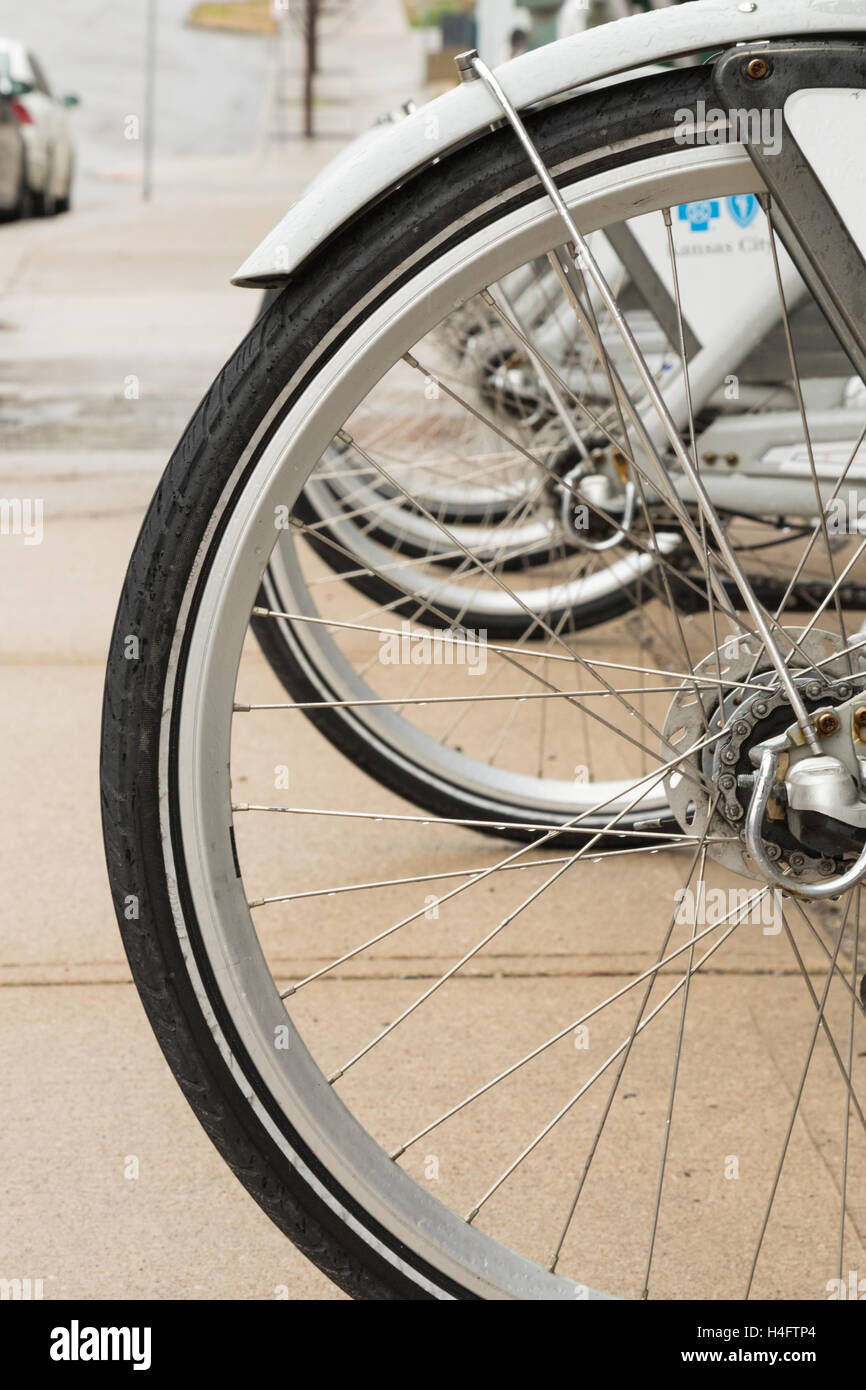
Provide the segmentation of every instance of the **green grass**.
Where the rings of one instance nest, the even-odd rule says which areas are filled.
[[[209,0],[209,2],[194,4],[187,18],[187,23],[193,26],[227,30],[262,35],[271,35],[277,32],[277,25],[270,11],[269,0]]]
[[[472,11],[474,7],[473,0],[403,0],[410,26],[414,28],[433,26],[438,25],[443,15]]]

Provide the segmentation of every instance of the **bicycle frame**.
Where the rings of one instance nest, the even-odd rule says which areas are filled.
[[[518,111],[579,88],[642,72],[653,65],[742,43],[790,37],[866,35],[866,15],[861,0],[697,0],[693,2],[614,21],[522,55],[497,69],[497,76]],[[236,285],[260,289],[281,285],[342,226],[389,191],[457,145],[481,136],[503,118],[500,109],[480,82],[461,85],[411,113],[398,123],[379,127],[376,138],[366,138],[325,173],[252,252],[231,280]]]
[[[757,516],[777,515],[812,518],[815,511],[815,493],[808,461],[802,459],[802,421],[796,408],[721,415],[699,438],[700,455],[719,459],[718,470],[706,474],[707,487],[716,506]],[[711,281],[703,316],[692,320],[697,331],[689,362],[689,384],[693,408],[699,414],[726,380],[737,380],[743,363],[780,321],[778,292],[772,274],[749,278],[749,252],[741,253],[736,244],[725,258],[728,273],[718,285]],[[821,491],[826,503],[832,493],[834,481],[866,424],[865,411],[842,406],[809,412],[816,454],[829,451],[834,461],[819,465]],[[656,293],[671,294],[670,277],[660,216],[636,219],[631,230],[659,284]],[[545,305],[545,279],[536,278],[523,286],[516,298],[517,311],[524,322],[533,321]],[[677,425],[685,431],[689,418],[683,375],[675,370],[663,393]],[[780,269],[789,312],[804,298],[806,287],[787,255]],[[553,361],[563,332],[554,315],[534,330],[537,347]],[[593,238],[609,280],[621,266],[604,232]],[[852,490],[866,482],[866,456],[848,470],[846,482]],[[626,269],[646,301],[640,265]],[[766,222],[750,224],[749,239],[765,237]],[[664,442],[656,421],[648,419],[648,430],[659,447]],[[691,499],[689,488],[679,478],[674,482],[681,496]],[[677,243],[679,249],[690,234],[687,230]],[[729,454],[736,460],[732,466],[723,461]],[[760,258],[763,271],[769,269],[766,258]],[[679,345],[673,343],[675,358],[679,360]],[[732,288],[740,297],[731,303]]]
[[[690,49],[749,42],[758,26],[763,42],[771,35],[866,33],[866,16],[851,3],[822,0],[765,0],[736,4],[726,0],[703,0],[623,20],[564,40],[503,65],[497,75],[517,108],[584,84],[608,80],[687,53]],[[484,131],[502,111],[479,113],[489,99],[483,84],[471,81],[398,121],[364,134],[333,163],[239,269],[233,283],[246,286],[277,285],[285,281],[317,247],[366,204],[453,145]],[[701,441],[704,454],[736,457],[736,472],[723,466],[705,477],[714,506],[761,516],[812,517],[815,509],[815,492],[809,468],[799,467],[792,447],[802,434],[798,412],[781,410],[718,420]],[[699,412],[726,377],[737,376],[740,365],[779,320],[778,288],[772,280],[750,285],[741,305],[711,305],[712,332],[708,322],[689,361],[689,385],[694,409]],[[854,444],[866,420],[852,409],[827,409],[813,416],[815,440],[823,449]],[[671,295],[663,245],[654,248],[647,220],[638,218],[633,233],[664,294]],[[682,373],[674,373],[663,394],[676,424],[684,428],[687,416],[686,386]],[[782,272],[786,300],[792,309],[804,289],[791,261],[785,256]],[[866,481],[866,466],[853,466],[847,475],[851,489]],[[657,421],[647,423],[654,446],[664,445]],[[832,491],[833,477],[828,475],[820,484],[825,503]],[[771,155],[760,166],[762,177],[773,174]],[[677,478],[676,489],[691,501],[689,485]]]

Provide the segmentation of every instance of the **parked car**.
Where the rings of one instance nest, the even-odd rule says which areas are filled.
[[[0,219],[5,220],[20,216],[29,200],[26,183],[24,143],[20,127],[13,110],[11,96],[3,93],[0,86]]]
[[[39,61],[18,41],[0,37],[0,91],[8,101],[23,140],[23,179],[20,191],[19,216],[31,210],[40,215],[69,211],[74,171],[74,150],[66,113],[67,108],[77,105],[78,98],[70,94],[55,98]]]

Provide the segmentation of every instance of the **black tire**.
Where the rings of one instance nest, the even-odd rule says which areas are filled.
[[[175,451],[147,513],[126,576],[110,645],[102,723],[101,797],[106,855],[113,900],[128,959],[148,1017],[174,1075],[209,1136],[243,1184],[281,1230],[340,1287],[356,1298],[473,1297],[384,1230],[305,1146],[269,1093],[238,1038],[210,968],[192,905],[177,825],[176,724],[169,742],[167,784],[160,777],[160,739],[164,710],[177,708],[172,672],[182,682],[188,652],[189,624],[199,605],[210,556],[276,422],[270,422],[230,491],[226,482],[285,383],[297,374],[300,391],[311,346],[429,239],[495,195],[501,208],[538,196],[533,188],[509,192],[526,181],[525,158],[509,131],[493,131],[418,175],[411,186],[388,197],[328,244],[259,319],[206,394]],[[587,173],[635,159],[615,143],[643,132],[650,152],[671,148],[672,112],[700,96],[712,99],[707,68],[674,71],[554,105],[528,118],[541,150],[552,162],[583,149],[600,153],[586,165]],[[173,854],[188,946],[182,950],[170,892],[159,811],[164,792],[169,810]],[[193,984],[193,962],[234,1064],[229,1068]],[[269,1132],[246,1097],[237,1078],[243,1077],[270,1115],[274,1130]],[[325,1201],[296,1164],[303,1162],[328,1196]],[[126,659],[128,635],[139,638],[138,659]]]
[[[18,189],[16,200],[6,216],[9,221],[23,220],[33,215],[33,197],[27,180],[26,159],[22,149],[21,165],[19,174]]]
[[[72,190],[74,178],[74,164],[71,162],[65,191],[63,195],[55,200],[54,207],[55,214],[62,214],[67,213],[71,210],[72,204]]]
[[[34,215],[38,217],[49,217],[55,214],[56,208],[56,200],[50,192],[51,183],[53,172],[50,165],[46,172],[45,180],[41,190],[32,192],[32,205]]]
[[[427,608],[419,609],[419,599],[374,573],[359,574],[357,560],[326,523],[339,514],[341,503],[336,498],[330,517],[321,515],[305,490],[297,501],[295,517],[317,529],[307,532],[307,542],[335,573],[349,575],[347,582],[356,590],[399,617],[412,618],[418,623],[434,627],[462,626],[474,630],[484,628],[493,641],[518,642],[525,639],[533,624],[521,611],[495,617],[467,608],[450,607],[440,602],[435,615]],[[634,607],[639,585],[623,585],[595,600],[548,611],[543,615],[550,626],[572,632],[587,630],[620,617]],[[552,555],[550,549],[540,549],[530,555],[501,563],[501,573],[527,572],[550,561]],[[367,527],[364,538],[392,547],[394,538],[376,527]],[[406,543],[394,547],[395,553],[423,559],[425,552]],[[284,668],[274,665],[275,672],[285,684]],[[442,516],[441,520],[448,524],[450,518]],[[286,664],[292,660],[287,652]]]
[[[373,741],[351,708],[333,708],[302,711],[319,732],[355,765],[393,793],[437,817],[473,819],[477,833],[523,843],[535,839],[539,831],[526,828],[527,823],[555,828],[563,823],[534,808],[476,798],[443,778],[435,781],[400,752],[377,740]],[[299,703],[337,701],[340,695],[331,688],[325,675],[314,667],[310,654],[300,648],[289,624],[265,618],[252,618],[251,626],[262,652],[294,702]],[[579,828],[563,829],[555,837],[555,846],[561,850],[579,848],[595,835],[599,845],[613,849],[616,840],[598,836],[592,818],[585,819]],[[279,597],[270,587],[267,573],[257,602],[263,607],[280,612]],[[676,833],[680,827],[673,817],[665,814],[658,822],[657,830]],[[651,834],[631,839],[635,845],[657,842]],[[642,815],[636,811],[633,816],[623,816],[620,824],[625,827]]]
[[[434,627],[456,623],[474,629],[485,628],[493,641],[519,641],[525,636],[528,620],[521,614],[493,617],[465,609],[448,611],[447,606],[440,607],[440,617],[436,618],[426,608],[419,611],[418,599],[373,573],[357,574],[357,562],[340,542],[328,521],[339,514],[343,503],[335,495],[332,512],[325,516],[307,489],[301,494],[295,509],[296,518],[312,526],[307,542],[335,573],[348,575],[347,583],[377,604],[391,609],[399,617],[412,617],[416,622]],[[555,627],[566,619],[568,631],[581,631],[613,620],[629,611],[635,604],[638,586],[624,585],[617,591],[570,609],[551,611],[546,620]],[[282,652],[280,640],[267,642],[268,658],[276,674],[290,693],[294,694],[293,671],[296,664],[290,643]],[[411,558],[426,558],[426,552],[406,541],[397,540],[392,533],[374,526],[364,526],[364,536]],[[548,564],[553,557],[550,549],[541,547],[535,552],[500,563],[502,572],[526,571]],[[263,293],[256,318],[262,317],[283,290],[273,287]],[[441,511],[438,518],[447,525],[460,524],[460,516]],[[270,588],[274,592],[278,585],[270,574]],[[446,562],[454,567],[459,561]]]

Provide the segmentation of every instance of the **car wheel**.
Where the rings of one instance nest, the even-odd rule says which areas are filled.
[[[70,166],[65,191],[63,195],[55,199],[54,210],[56,214],[66,213],[71,210],[72,198],[73,168]]]
[[[43,187],[40,191],[34,191],[32,195],[34,212],[37,217],[47,217],[53,215],[56,210],[56,200],[51,190],[53,173],[50,165],[46,171]]]
[[[26,160],[22,157],[19,175],[17,196],[14,203],[6,215],[9,220],[17,220],[27,218],[34,214],[34,196],[28,184],[26,170]]]

